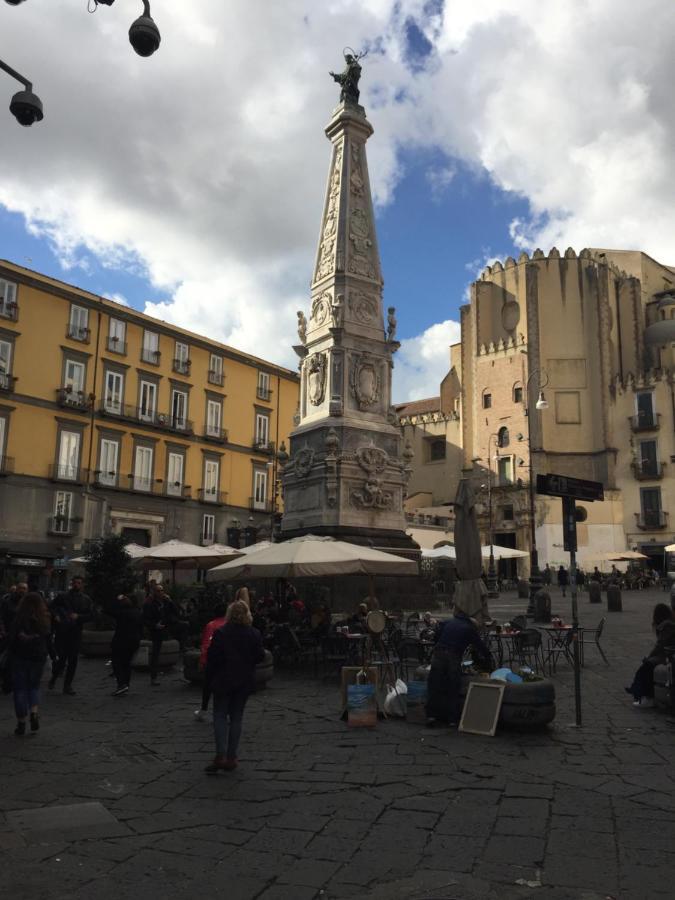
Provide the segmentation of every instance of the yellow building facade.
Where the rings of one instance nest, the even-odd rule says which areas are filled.
[[[117,532],[138,543],[151,544],[174,537],[194,543],[251,541],[269,535],[279,504],[277,451],[287,439],[298,407],[299,383],[296,373],[3,260],[0,264],[0,559],[9,577],[12,569],[40,573],[42,583],[90,538]]]

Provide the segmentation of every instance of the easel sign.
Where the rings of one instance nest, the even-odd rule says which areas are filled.
[[[496,731],[506,685],[493,682],[470,682],[468,689],[459,726],[459,731],[486,736],[494,736]]]

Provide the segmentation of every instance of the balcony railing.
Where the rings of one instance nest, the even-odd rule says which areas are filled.
[[[270,453],[274,453],[275,447],[274,442],[270,441],[266,441],[254,440],[252,443],[252,449],[258,452]]]
[[[191,499],[191,486],[182,484],[178,482],[166,482],[164,486],[164,494],[168,497],[181,500]]]
[[[91,334],[90,329],[86,327],[81,327],[71,323],[69,323],[66,334],[67,338],[84,343],[89,343]]]
[[[254,498],[249,498],[249,509],[252,511],[256,511],[268,513],[272,513],[272,501],[267,499],[261,500]]]
[[[257,398],[265,401],[269,401],[271,397],[271,393],[272,393],[271,389],[258,386],[256,392],[256,396]]]
[[[202,489],[204,488],[198,490],[198,497],[199,501],[206,503],[224,504],[226,501],[227,493],[213,489]]]
[[[50,535],[72,535],[76,529],[76,522],[72,517],[62,516],[51,516],[48,520],[47,530]]]
[[[226,429],[211,427],[213,426],[207,426],[204,432],[203,439],[219,443],[224,443],[228,441],[228,432]]]
[[[130,472],[127,476],[129,484],[129,489],[139,493],[154,494],[161,493],[161,484],[155,479],[137,475]]]
[[[8,320],[16,322],[18,319],[18,304],[14,302],[5,302],[4,300],[0,302],[0,318],[8,319]]]
[[[177,373],[185,375],[189,375],[191,367],[191,360],[185,360],[177,358],[174,358],[172,364],[173,371]]]
[[[54,464],[49,467],[49,476],[52,481],[65,481],[73,483],[81,483],[85,480],[86,474],[86,470],[73,465],[63,464]]]
[[[126,355],[127,351],[127,346],[126,342],[117,337],[108,336],[106,344],[108,351],[114,353],[121,355]]]
[[[57,389],[57,402],[59,406],[82,411],[88,410],[91,406],[91,402],[86,392],[67,387]]]
[[[0,372],[0,391],[13,392],[15,387],[16,378],[10,374]]]
[[[95,487],[112,488],[118,487],[119,473],[114,471],[105,472],[101,470],[94,470],[93,475],[93,483]]]
[[[14,472],[14,458],[6,456],[0,456],[0,476],[6,475],[10,474]]]
[[[645,460],[631,463],[633,469],[634,475],[637,480],[659,480],[663,478],[664,467],[664,463],[660,462]]]
[[[660,414],[656,414],[648,412],[640,412],[635,415],[629,417],[631,428],[634,433],[659,430],[660,426]]]
[[[200,544],[203,546],[210,546],[216,543],[216,538],[215,533],[211,534],[200,534]]]
[[[161,352],[158,350],[153,350],[143,347],[141,353],[141,360],[152,365],[158,366],[160,364],[161,356]]]
[[[164,413],[160,413],[144,408],[121,403],[112,400],[102,402],[99,408],[101,413],[107,416],[128,420],[169,431],[187,434],[193,433],[193,422],[183,417],[177,417]]]
[[[215,385],[222,386],[224,382],[224,377],[223,373],[213,370],[208,370],[207,377],[208,375],[208,382]]]
[[[637,526],[641,530],[649,531],[666,529],[667,525],[668,513],[663,511],[646,511],[639,514],[635,513]]]

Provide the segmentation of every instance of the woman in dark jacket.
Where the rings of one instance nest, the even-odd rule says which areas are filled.
[[[654,669],[656,665],[667,663],[668,652],[675,652],[675,623],[671,609],[666,604],[660,603],[655,606],[653,613],[652,626],[656,634],[657,640],[649,655],[645,658],[635,674],[632,685],[624,689],[634,697],[634,705],[640,707],[648,707],[653,705],[654,689]]]
[[[255,685],[255,666],[264,659],[264,650],[260,633],[251,626],[251,613],[245,601],[236,601],[229,606],[224,626],[215,631],[208,652],[206,670],[206,680],[214,694],[213,717],[216,755],[212,764],[206,767],[206,773],[215,774],[220,770],[231,771],[237,767],[237,751],[242,729],[243,715],[246,702]]]
[[[132,659],[140,644],[143,624],[142,613],[127,595],[122,594],[117,597],[117,603],[111,613],[116,623],[115,630],[111,644],[112,669],[117,681],[117,687],[112,696],[120,696],[128,692],[130,683]]]
[[[32,733],[39,730],[39,687],[48,654],[48,642],[51,629],[51,617],[44,600],[41,595],[35,592],[28,592],[21,601],[11,626],[9,644],[14,702],[17,721],[15,732],[17,736],[24,735],[26,730],[26,719],[30,710],[30,724]]]

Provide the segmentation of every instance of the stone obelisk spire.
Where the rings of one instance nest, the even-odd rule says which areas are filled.
[[[373,130],[358,102],[358,80],[361,69],[355,56],[346,55],[346,72],[332,77],[342,85],[341,100],[325,130],[333,148],[311,291],[311,315],[298,314],[300,343],[295,349],[301,359],[301,396],[297,426],[291,435],[290,459],[283,472],[284,504],[282,538],[312,532],[384,547],[415,548],[407,534],[402,501],[410,471],[411,449],[401,447],[401,436],[391,404],[392,355],[400,345],[395,341],[396,322],[393,308],[389,310],[385,329],[382,300],[383,288],[365,146]]]

